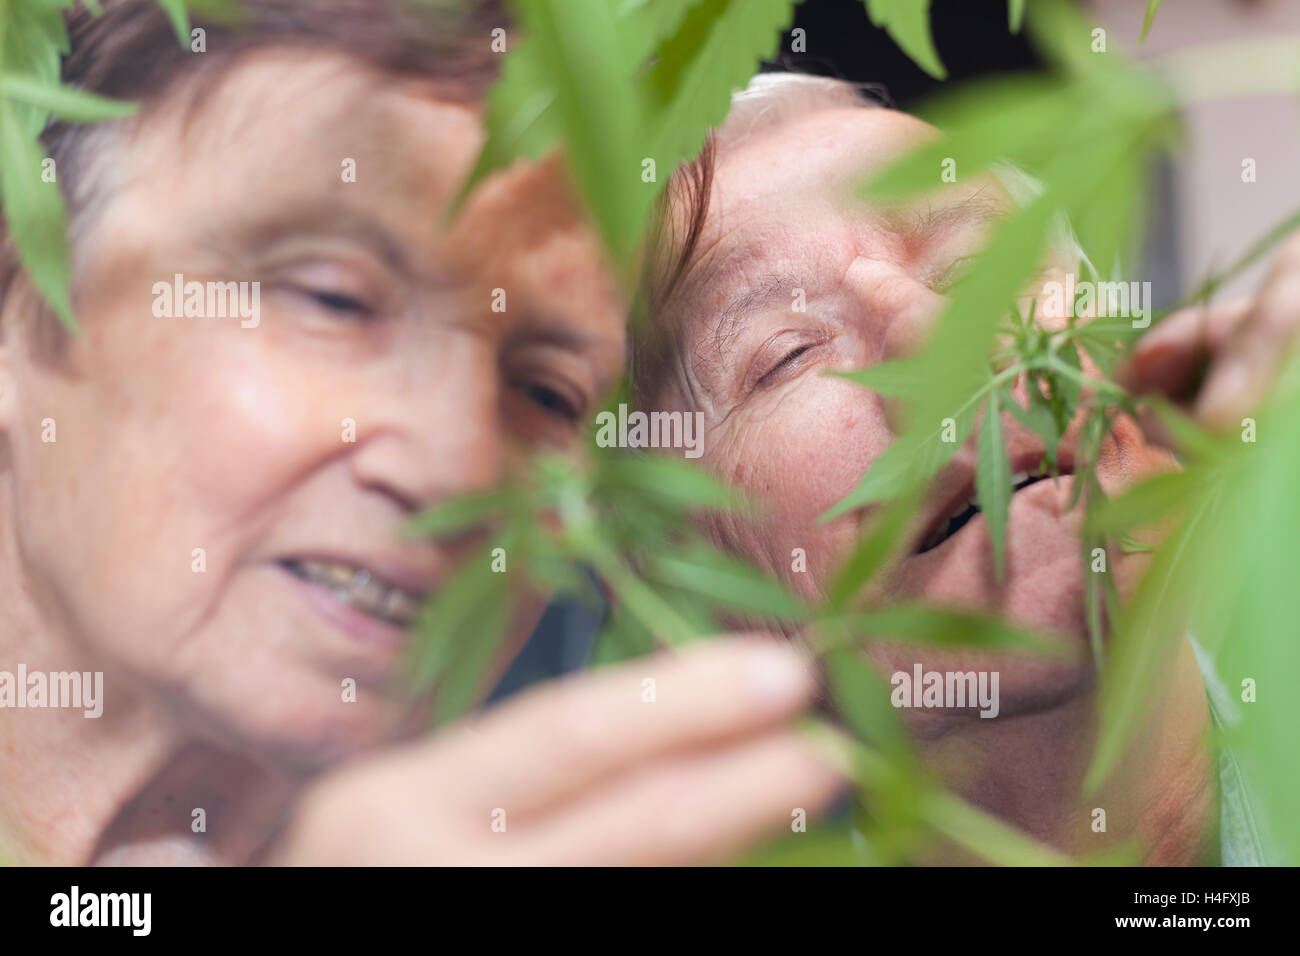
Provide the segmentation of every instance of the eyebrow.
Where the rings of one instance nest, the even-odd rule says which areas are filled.
[[[808,282],[790,273],[771,273],[758,282],[739,291],[728,298],[720,310],[716,312],[706,327],[712,330],[711,334],[706,334],[694,350],[696,363],[715,361],[702,354],[701,346],[706,340],[711,343],[713,352],[721,359],[731,342],[740,331],[743,322],[754,314],[770,307],[778,301],[788,302],[795,289],[808,287]]]
[[[960,200],[936,206],[929,204],[923,209],[911,208],[885,215],[889,227],[904,235],[909,242],[924,243],[931,241],[940,230],[961,224],[980,224],[996,220],[1006,215],[1007,209],[995,196],[986,194],[983,186],[974,193]],[[719,351],[736,335],[743,320],[780,300],[789,299],[794,290],[808,285],[792,274],[769,274],[757,283],[732,295],[715,315],[710,327],[714,330],[711,339]]]
[[[386,226],[360,210],[323,203],[313,204],[297,203],[280,209],[244,212],[229,218],[215,220],[202,237],[206,244],[219,248],[232,246],[238,251],[263,250],[285,240],[298,236],[310,235],[349,239],[365,247],[387,266],[402,274],[411,274],[411,265],[401,244]]]
[[[998,220],[1005,216],[1008,211],[1005,203],[999,201],[995,195],[985,195],[985,186],[974,193],[960,200],[935,206],[927,202],[926,209],[911,208],[885,215],[890,227],[899,231],[911,243],[926,243],[932,240],[940,230],[954,226],[966,224],[981,224]]]
[[[585,354],[613,344],[609,339],[565,326],[563,317],[540,313],[523,322],[522,327],[510,333],[504,341],[509,345],[544,345],[571,352]]]
[[[712,324],[714,330],[713,340],[720,347],[738,332],[741,321],[754,313],[769,307],[776,301],[789,298],[794,289],[800,288],[790,274],[769,274],[757,284],[741,290],[729,297]]]

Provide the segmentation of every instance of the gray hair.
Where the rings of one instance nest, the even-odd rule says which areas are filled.
[[[731,111],[716,132],[717,148],[722,149],[737,145],[750,135],[811,112],[845,107],[884,108],[884,104],[869,97],[872,87],[863,87],[842,79],[786,72],[769,72],[755,75],[746,87],[733,94]],[[1007,161],[993,163],[990,171],[1018,205],[1025,205],[1045,192],[1043,184],[1023,169]],[[1095,277],[1096,271],[1080,245],[1067,218],[1061,214],[1056,217],[1049,234],[1049,252],[1062,263],[1087,267]]]

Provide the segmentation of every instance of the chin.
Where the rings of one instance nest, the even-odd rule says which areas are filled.
[[[196,704],[194,718],[199,734],[216,745],[293,776],[311,776],[347,758],[396,739],[409,730],[410,714],[373,690],[359,684],[355,701],[345,701],[339,681],[315,675],[287,678],[276,687],[262,687],[252,694],[244,693],[235,699],[202,701]]]
[[[923,645],[880,642],[870,656],[888,672],[909,671],[919,662],[925,670],[945,671],[994,670],[999,673],[1002,717],[1054,707],[1085,692],[1095,682],[1085,609],[1086,587],[1080,532],[1082,505],[1068,509],[1074,479],[1068,476],[1029,485],[1012,496],[1005,541],[1005,575],[1000,582],[996,576],[989,527],[982,513],[969,518],[960,529],[937,546],[905,560],[887,586],[888,599],[991,614],[1047,637],[1063,649],[1065,657],[995,651],[938,649]]]

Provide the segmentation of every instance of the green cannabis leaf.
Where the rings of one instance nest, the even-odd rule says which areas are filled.
[[[41,136],[51,115],[63,121],[81,123],[115,119],[134,113],[135,105],[112,100],[60,84],[62,58],[70,49],[63,11],[73,5],[73,0],[4,0],[0,5],[0,204],[8,233],[15,244],[21,264],[50,307],[69,330],[77,329],[70,298],[70,272],[66,206],[54,176],[49,174]],[[183,0],[159,0],[174,21],[184,17],[185,30],[177,35],[188,46],[188,17]],[[87,8],[98,16],[99,4],[87,4]]]
[[[1161,0],[1148,0],[1140,35],[1139,40],[1139,44],[1143,43],[1146,38],[1158,10],[1161,4]]]
[[[1009,28],[1012,33],[1018,34],[1021,29],[1023,21],[1025,6],[1025,0],[1009,0],[1008,9],[1008,16]]]
[[[561,141],[577,185],[616,262],[626,263],[671,170],[699,149],[709,128],[725,118],[732,92],[744,85],[779,43],[780,29],[790,20],[796,0],[664,0],[572,0],[515,0],[514,7],[526,36],[507,55],[502,77],[489,94],[485,122],[489,136],[453,210],[484,177],[519,157],[538,158]]]
[[[947,73],[936,52],[931,34],[929,18],[930,0],[865,0],[868,15],[874,25],[885,29],[903,51],[926,72],[936,79],[946,79]]]
[[[137,110],[136,104],[110,99],[68,87],[47,85],[25,77],[5,74],[0,76],[0,96],[18,102],[43,110],[63,120],[80,123],[87,123],[133,115]]]
[[[986,518],[994,550],[996,573],[999,581],[1003,578],[1005,567],[1005,530],[1008,517],[1011,487],[1010,463],[1003,436],[999,392],[993,389],[985,406],[979,441],[976,477],[977,501]]]

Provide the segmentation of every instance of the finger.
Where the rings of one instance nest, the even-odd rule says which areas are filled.
[[[1222,357],[1215,363],[1196,403],[1196,416],[1214,429],[1233,427],[1265,398],[1282,362],[1294,347],[1300,328],[1300,236],[1296,236],[1283,248],[1269,275],[1241,334],[1233,337],[1227,344]]]
[[[770,639],[733,638],[706,642],[674,655],[663,654],[544,686],[468,724],[434,747],[424,772],[444,800],[455,800],[470,813],[507,806],[519,814],[537,812],[648,760],[762,732],[795,715],[809,704],[817,686],[811,664],[789,645]]]
[[[721,862],[788,827],[801,814],[811,818],[826,808],[846,786],[848,760],[841,754],[827,753],[825,745],[791,729],[718,750],[674,759],[664,765],[627,776],[594,797],[524,828],[517,843],[507,846],[507,860],[544,860],[559,865],[682,865]]]
[[[1131,391],[1140,394],[1156,392],[1177,400],[1190,398],[1204,372],[1206,362],[1220,350],[1247,318],[1253,300],[1244,299],[1222,304],[1186,308],[1172,314],[1139,340],[1117,372],[1117,380]]]

